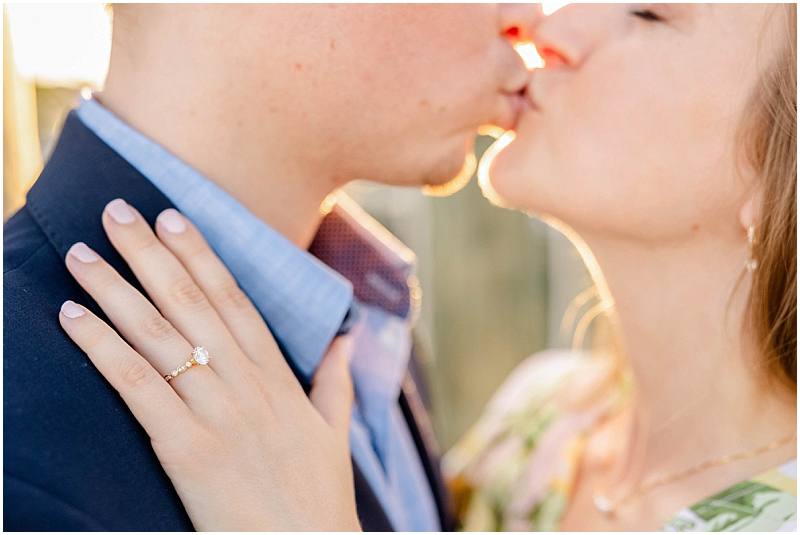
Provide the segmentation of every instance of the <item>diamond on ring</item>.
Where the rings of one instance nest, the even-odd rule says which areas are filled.
[[[205,365],[209,363],[210,357],[207,351],[201,346],[197,346],[193,351],[193,355],[194,361],[198,364]]]

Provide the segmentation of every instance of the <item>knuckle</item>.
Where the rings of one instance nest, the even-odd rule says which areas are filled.
[[[106,340],[106,334],[102,329],[96,328],[89,328],[83,334],[81,344],[87,351],[92,351],[101,349]]]
[[[141,330],[146,336],[159,341],[165,341],[174,338],[177,334],[177,332],[171,324],[159,314],[150,314],[142,321]]]
[[[84,281],[84,285],[91,288],[93,292],[99,295],[112,295],[120,290],[119,280],[114,269],[107,265],[103,266],[97,266],[102,269],[97,269],[88,277]]]
[[[249,387],[256,395],[256,399],[264,403],[268,406],[273,405],[273,395],[269,390],[257,370],[255,371],[251,370],[246,372],[245,376],[245,380]]]
[[[202,238],[195,240],[194,239],[185,244],[186,248],[186,252],[185,253],[188,258],[195,259],[199,261],[204,259],[205,255],[209,253],[213,254],[208,246]]]
[[[225,284],[215,295],[216,301],[222,306],[228,308],[244,308],[250,304],[250,300],[241,288],[235,284]]]
[[[153,252],[157,252],[161,245],[161,242],[149,228],[149,225],[145,231],[141,232],[137,232],[134,236],[130,237],[132,249],[138,254],[148,254]]]
[[[126,362],[121,365],[120,376],[123,383],[129,387],[140,388],[145,386],[153,381],[158,374],[155,371],[147,362],[138,359],[130,362]]]
[[[169,293],[174,302],[183,306],[207,306],[208,302],[205,295],[199,287],[190,278],[181,278],[170,287]]]

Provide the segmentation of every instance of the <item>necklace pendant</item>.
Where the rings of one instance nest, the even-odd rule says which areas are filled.
[[[611,503],[609,499],[605,496],[599,493],[595,493],[593,496],[593,501],[594,505],[599,512],[604,515],[608,516],[613,513],[613,508]]]

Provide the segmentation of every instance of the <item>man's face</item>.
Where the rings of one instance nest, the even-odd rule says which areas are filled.
[[[494,5],[325,4],[321,5],[227,5],[220,8],[227,21],[226,33],[233,42],[224,43],[245,51],[230,68],[242,75],[235,93],[248,101],[255,118],[282,132],[282,150],[293,151],[312,167],[324,166],[334,186],[357,178],[398,185],[440,184],[453,178],[460,170],[479,126],[489,124],[512,128],[518,111],[519,92],[527,83],[528,71],[504,34],[516,24],[502,11],[518,9]]]

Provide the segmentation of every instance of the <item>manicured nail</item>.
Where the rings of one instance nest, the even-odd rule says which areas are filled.
[[[79,306],[72,301],[68,300],[63,303],[61,308],[61,312],[68,318],[76,318],[85,314],[84,310]]]
[[[182,215],[176,210],[171,208],[165,210],[158,216],[157,221],[164,226],[165,229],[172,233],[181,233],[186,229],[186,225]]]
[[[70,254],[76,258],[83,263],[89,263],[97,261],[100,257],[91,249],[83,242],[77,242],[69,249],[68,254]]]
[[[105,209],[117,223],[124,224],[128,224],[135,221],[135,217],[134,213],[126,202],[122,199],[116,199],[107,204]]]

